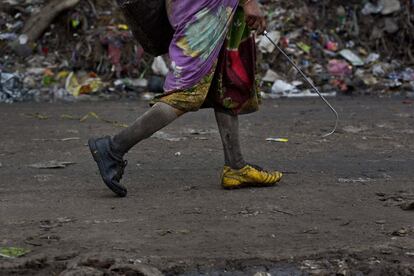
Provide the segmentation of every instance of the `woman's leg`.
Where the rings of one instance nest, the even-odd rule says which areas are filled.
[[[185,113],[184,112],[174,108],[169,105],[162,102],[157,102],[154,106],[145,113],[138,118],[132,125],[115,135],[112,139],[111,146],[115,154],[122,156],[128,152],[132,147],[141,141],[149,137],[157,131],[163,128],[172,122],[178,117]]]
[[[127,195],[127,190],[120,182],[124,172],[127,162],[123,160],[123,155],[129,151],[136,144],[144,139],[149,137],[154,133],[167,125],[184,113],[174,108],[167,104],[159,102],[154,105],[151,109],[141,116],[129,127],[117,134],[111,139],[109,136],[95,139],[91,138],[88,142],[91,152],[97,164],[102,178],[105,184],[115,193],[122,198]]]
[[[221,138],[223,145],[225,161],[225,165],[233,169],[239,169],[243,168],[247,164],[243,158],[240,146],[239,135],[239,127],[238,116],[216,110],[215,111],[215,115]]]
[[[250,165],[245,162],[240,148],[238,115],[233,115],[215,110],[215,114],[223,145],[225,160],[225,166],[223,170],[221,182],[223,188],[230,189],[255,186],[262,187],[275,185],[282,177],[282,173],[275,171],[273,172],[269,172],[256,165]]]

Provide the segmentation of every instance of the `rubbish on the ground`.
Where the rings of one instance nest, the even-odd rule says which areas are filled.
[[[403,69],[405,70],[401,72],[401,79],[404,81],[409,82],[414,81],[414,69],[412,68],[405,68],[407,69]]]
[[[270,69],[269,68],[266,72],[265,76],[261,79],[263,80],[261,81],[268,82],[274,83],[276,80],[281,79],[280,75],[274,71]]]
[[[128,78],[127,78],[119,80],[122,84],[129,88],[133,89],[136,88],[146,88],[148,85],[148,80],[143,78],[134,79]]]
[[[288,93],[294,91],[298,91],[298,89],[293,85],[282,80],[278,80],[273,84],[272,89],[272,93],[277,94],[281,94]]]
[[[376,14],[380,13],[383,10],[384,6],[380,4],[374,4],[370,2],[367,2],[361,11],[363,15]]]
[[[400,207],[402,208],[400,209],[407,210],[414,210],[414,201],[409,201],[402,203]]]
[[[43,1],[10,1],[6,2],[11,8],[1,11],[0,38],[0,70],[16,76],[7,85],[0,88],[0,101],[9,103],[28,100],[43,101],[78,101],[92,99],[96,96],[103,99],[113,99],[121,97],[150,99],[153,95],[144,94],[144,89],[148,87],[151,92],[163,93],[164,75],[168,72],[169,62],[165,57],[154,58],[144,54],[143,48],[135,42],[130,29],[112,7],[95,3],[84,9],[74,9],[68,12],[66,20],[55,21],[48,25],[42,24],[56,17],[55,8],[60,9],[68,2],[72,8],[79,0]],[[268,32],[269,36],[281,45],[293,58],[315,81],[316,87],[323,87],[323,91],[331,91],[332,76],[339,80],[333,87],[338,90],[355,93],[386,94],[399,93],[398,87],[402,87],[407,91],[405,82],[413,78],[403,73],[406,66],[412,64],[413,56],[404,42],[413,40],[413,32],[409,32],[411,24],[405,12],[412,8],[413,1],[385,0],[373,0],[351,3],[344,2],[339,5],[326,5],[317,0],[299,4],[295,2],[293,8],[282,2],[264,1],[263,7],[269,19],[269,27],[276,31]],[[264,75],[262,79],[263,91],[270,92],[269,83],[273,83],[277,80],[284,80],[288,82],[296,77],[291,70],[285,70],[285,65],[278,55],[268,56],[275,51],[275,47],[263,36],[257,38],[258,49],[263,53],[258,56],[258,73]],[[81,89],[85,70],[96,72],[96,80]],[[336,68],[334,62],[327,66],[330,59],[342,59],[342,55],[352,65]],[[322,20],[316,27],[314,20],[305,20],[312,12]],[[66,70],[73,70],[72,85],[66,88],[66,81],[70,72]],[[357,74],[351,69],[362,66],[361,59],[364,64],[364,74]],[[105,82],[105,86],[92,95],[94,85],[100,86],[99,80]],[[18,59],[14,53],[20,53],[24,56],[31,54],[27,59]],[[387,78],[391,72],[396,72],[399,78]],[[277,98],[279,95],[265,94],[269,98]],[[155,69],[156,78],[152,76],[151,68]],[[75,97],[81,91],[87,95]],[[362,9],[362,18],[357,17]],[[107,15],[111,17],[110,21],[106,20]]]
[[[30,165],[29,166],[29,167],[39,169],[60,169],[68,167],[69,165],[73,165],[77,163],[74,162],[62,161],[53,160],[51,161],[41,162]]]
[[[275,49],[276,48],[265,36],[261,36],[260,39],[259,45],[258,46],[259,50],[263,53],[272,53]],[[281,37],[281,33],[277,31],[272,31],[268,33],[268,34],[271,39],[277,43],[278,43]]]
[[[351,62],[352,65],[357,66],[362,66],[365,64],[363,60],[357,55],[350,50],[348,49],[344,49],[339,52],[340,55],[350,62]]]
[[[46,120],[50,118],[46,115],[39,113],[26,113],[22,115],[24,115],[24,116],[37,119],[40,120]]]
[[[154,58],[154,60],[151,67],[152,71],[157,75],[165,76],[168,74],[169,70],[167,65],[162,56],[157,56],[159,57]]]
[[[277,142],[286,143],[290,140],[289,139],[285,138],[267,138],[266,141],[271,142]]]
[[[352,66],[345,61],[336,59],[331,59],[333,60],[330,60],[327,68],[329,73],[334,76],[336,76],[343,77],[352,75]]]
[[[155,94],[151,92],[146,92],[144,93],[143,93],[140,95],[142,100],[150,101],[151,100],[155,97]]]
[[[338,182],[343,183],[366,183],[374,181],[374,180],[370,178],[366,178],[361,177],[357,178],[340,178],[339,177]]]
[[[0,33],[0,40],[5,40],[12,41],[16,40],[18,36],[16,35],[18,34],[12,33]]]
[[[28,90],[24,89],[22,81],[22,76],[18,74],[2,73],[0,67],[0,103],[12,103],[18,101],[22,101],[27,98]]]
[[[347,133],[351,133],[354,134],[362,132],[367,130],[369,128],[365,127],[358,127],[350,125],[348,126],[343,127],[343,131]]]
[[[91,73],[84,76],[80,79],[76,76],[74,72],[71,72],[68,76],[66,80],[66,84],[65,86],[66,90],[70,92],[73,96],[77,97],[82,94],[87,94],[96,92],[102,89],[105,85],[100,78],[96,76],[96,74]]]
[[[177,137],[170,134],[162,131],[159,131],[155,133],[152,137],[155,138],[172,142],[177,142],[182,141],[187,139],[184,137]]]
[[[31,252],[30,251],[29,249],[28,249],[16,247],[0,247],[0,257],[9,258],[16,258],[21,257]]]
[[[325,45],[325,47],[327,50],[335,52],[338,51],[339,46],[337,42],[332,41],[328,41]]]
[[[302,42],[299,42],[297,45],[298,47],[306,53],[309,54],[311,50],[311,46],[306,44]]]
[[[370,53],[366,59],[365,60],[365,64],[370,64],[375,62],[379,60],[380,56],[379,54],[375,53]]]
[[[55,139],[46,138],[44,139],[31,139],[34,141],[39,141],[43,142],[50,141],[59,141],[64,142],[78,140],[82,139],[79,137],[67,137],[69,138]]]
[[[178,157],[182,155],[182,153],[180,152],[176,152],[174,155]]]
[[[401,10],[401,4],[399,0],[379,0],[379,4],[383,7],[381,11],[381,14],[384,15],[388,15],[396,12]]]

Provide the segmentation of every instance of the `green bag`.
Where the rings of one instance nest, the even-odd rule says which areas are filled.
[[[125,16],[127,23],[131,29],[134,36],[147,53],[157,56],[167,53],[174,33],[174,31],[168,19],[166,8],[165,0],[117,0],[119,6]]]

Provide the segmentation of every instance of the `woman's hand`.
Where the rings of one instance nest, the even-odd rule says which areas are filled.
[[[243,7],[245,14],[246,22],[248,26],[254,30],[256,30],[258,34],[262,34],[265,31],[267,27],[267,23],[262,11],[257,1],[258,0],[247,0]]]

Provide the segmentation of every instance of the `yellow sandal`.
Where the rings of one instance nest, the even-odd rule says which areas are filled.
[[[268,172],[257,166],[252,165],[248,165],[238,170],[234,170],[227,166],[224,166],[221,179],[221,183],[224,189],[232,189],[246,187],[266,187],[275,185],[276,183],[280,181],[283,175],[281,172],[276,171],[272,172]]]

